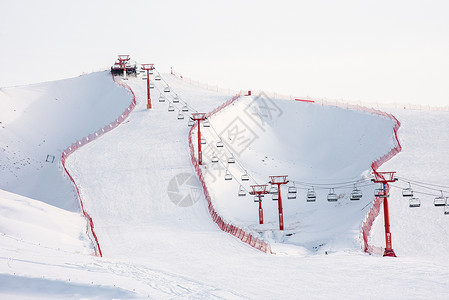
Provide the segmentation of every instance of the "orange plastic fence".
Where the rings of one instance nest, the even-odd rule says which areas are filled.
[[[110,131],[115,128],[124,121],[135,107],[136,103],[135,95],[129,86],[122,82],[116,80],[114,76],[112,76],[115,83],[125,88],[131,92],[133,99],[131,103],[123,113],[115,120],[101,129],[77,141],[64,150],[62,154],[61,161],[64,170],[74,185],[77,193],[83,215],[87,219],[89,228],[88,233],[90,235],[95,247],[95,255],[102,257],[102,254],[99,242],[96,233],[95,233],[93,220],[84,208],[82,197],[81,197],[78,186],[73,178],[67,169],[65,164],[66,158],[79,148],[94,140],[98,137]]]

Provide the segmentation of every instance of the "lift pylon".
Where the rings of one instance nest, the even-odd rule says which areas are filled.
[[[147,76],[147,109],[151,109],[152,108],[151,104],[150,87],[150,80],[149,71],[154,69],[154,64],[142,64],[142,70],[146,70]]]
[[[252,194],[255,196],[255,200],[256,202],[256,198],[259,203],[259,224],[263,224],[263,216],[262,199],[262,195],[267,194],[268,194],[267,188],[267,184],[262,184],[264,185],[251,185],[252,190]]]
[[[371,181],[382,184],[382,189],[380,194],[377,192],[376,197],[383,199],[384,215],[385,227],[385,233],[386,245],[385,250],[383,256],[396,257],[394,250],[392,248],[391,236],[390,227],[389,212],[388,199],[389,191],[389,187],[388,183],[398,181],[394,176],[396,172],[378,172],[374,171],[375,178]]]
[[[287,184],[289,182],[287,179],[288,175],[283,175],[281,176],[270,176],[271,181],[270,179],[269,183],[273,185],[277,185],[278,193],[278,201],[279,221],[279,228],[280,230],[284,230],[283,214],[283,210],[281,192],[280,186],[283,184]]]
[[[200,127],[201,129],[200,122],[205,120],[206,118],[206,114],[204,113],[192,113],[191,119],[198,122],[198,164],[201,165],[202,165],[202,159],[201,140],[201,132]]]

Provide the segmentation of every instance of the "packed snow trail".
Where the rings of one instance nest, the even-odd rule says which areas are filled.
[[[381,171],[397,171],[396,175],[400,180],[391,185],[389,202],[391,229],[393,248],[397,256],[428,257],[446,257],[449,253],[449,215],[444,215],[444,207],[435,207],[433,203],[435,197],[440,195],[439,189],[445,190],[444,196],[449,197],[449,157],[447,153],[447,146],[449,142],[449,112],[415,110],[393,110],[394,115],[403,123],[398,133],[402,148],[401,153],[381,167]],[[385,246],[383,208],[373,226],[371,237],[372,244],[379,246]],[[407,188],[409,179],[416,196],[421,199],[421,207],[409,208],[409,199],[402,196],[402,188]],[[441,185],[441,189],[427,184]],[[425,186],[432,188],[433,190],[426,189]],[[415,181],[419,185],[414,185]]]

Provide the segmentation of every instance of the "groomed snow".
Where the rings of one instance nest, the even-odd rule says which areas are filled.
[[[90,243],[84,244],[85,220],[69,211],[78,204],[76,199],[67,200],[65,211],[46,205],[40,207],[35,201],[2,192],[8,210],[14,208],[17,220],[33,220],[33,229],[20,230],[10,225],[1,228],[2,233],[8,230],[8,235],[0,235],[0,296],[9,299],[68,299],[193,298],[217,299],[306,298],[322,299],[337,298],[344,299],[377,298],[394,299],[447,298],[447,283],[449,263],[442,252],[403,252],[395,259],[367,255],[358,247],[357,234],[365,212],[361,206],[372,201],[365,197],[358,203],[349,203],[347,190],[338,205],[327,203],[324,198],[327,191],[322,191],[313,208],[306,208],[304,193],[299,192],[297,200],[285,200],[285,222],[293,237],[284,240],[277,230],[276,206],[265,199],[264,204],[267,220],[265,237],[276,243],[278,254],[272,255],[263,253],[220,231],[210,218],[189,160],[187,119],[177,120],[177,112],[167,112],[168,103],[158,103],[158,96],[165,84],[157,82],[153,94],[154,110],[146,111],[145,80],[130,78],[127,82],[136,93],[137,107],[126,122],[94,142],[88,144],[70,156],[66,164],[79,185],[86,209],[93,218],[104,258],[90,256]],[[305,179],[333,181],[342,178],[353,180],[364,176],[372,160],[388,151],[392,145],[392,121],[363,113],[278,100],[285,118],[265,127],[265,131],[258,132],[259,139],[238,157],[249,173],[262,182],[273,172],[286,172],[298,181]],[[243,224],[258,232],[257,208],[250,198],[225,201],[223,195],[236,199],[238,185],[208,181],[209,190],[214,192],[217,206],[226,219]],[[94,128],[84,128],[81,113],[71,129],[78,136],[69,138],[58,146],[60,151],[71,143],[114,120],[131,101],[127,91],[112,84],[112,80],[105,72],[88,75],[89,86],[105,86],[117,93],[114,103],[124,103],[111,109],[111,116]],[[200,111],[210,111],[232,96],[199,89],[169,75],[162,75],[172,89],[166,98],[173,99],[174,91],[190,105]],[[400,119],[405,130],[410,123],[407,140],[423,140],[426,132],[417,128],[433,125],[429,120],[438,113],[428,112],[428,119],[414,124],[415,117]],[[210,120],[215,128],[225,127],[225,114],[240,115],[245,112],[238,107],[251,99],[246,97]],[[41,230],[47,230],[48,220],[55,222],[54,236],[47,241],[50,245],[45,247],[35,244],[44,241]],[[443,157],[445,139],[434,139],[438,144],[428,148],[432,156]],[[414,145],[403,142],[403,156],[421,155]],[[392,232],[395,251],[400,254],[399,230],[395,232],[392,203]],[[433,221],[410,217],[409,222],[431,230]],[[404,162],[411,177],[422,170],[436,170]],[[41,84],[52,97],[58,91],[54,83]],[[72,236],[58,249],[54,240],[65,234]],[[338,145],[336,154],[318,150],[330,144]],[[448,250],[446,239],[439,239],[430,245]],[[21,176],[24,184],[35,182],[40,173],[30,177]],[[47,199],[59,190],[47,187],[43,197]],[[318,251],[310,250],[322,239],[327,246]],[[54,114],[66,110],[65,105],[52,105]],[[310,153],[303,141],[320,145]],[[75,80],[70,86],[75,90],[83,90],[83,85]],[[86,103],[97,101],[98,95],[90,96],[86,93]],[[406,244],[413,245],[415,238],[402,235]],[[31,87],[17,88],[16,93],[30,93]],[[293,125],[289,122],[293,116],[304,123]],[[301,139],[290,139],[293,132],[301,133]],[[268,159],[262,171],[259,167],[266,154]],[[231,201],[241,201],[241,211]],[[445,218],[438,224],[448,229]],[[43,132],[36,130],[36,139],[40,139]],[[440,178],[449,175],[441,168]],[[294,130],[284,131],[288,126],[296,126]],[[29,153],[36,147],[23,147]],[[447,120],[445,114],[440,114],[441,120]],[[324,249],[331,250],[328,255],[323,254]],[[313,214],[309,219],[302,212]],[[277,143],[264,144],[267,139]],[[374,230],[383,229],[377,223]],[[329,222],[319,226],[327,217]],[[44,228],[35,232],[34,227]],[[17,228],[28,228],[23,224]]]

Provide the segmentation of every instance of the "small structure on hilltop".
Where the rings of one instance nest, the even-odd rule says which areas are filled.
[[[111,65],[111,73],[114,75],[119,75],[123,74],[123,75],[125,79],[127,74],[132,74],[136,75],[136,64],[130,62],[130,58],[129,55],[118,55],[118,59],[116,61],[112,67]]]

